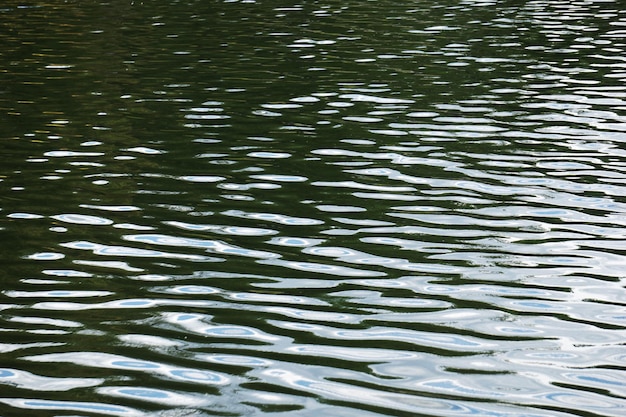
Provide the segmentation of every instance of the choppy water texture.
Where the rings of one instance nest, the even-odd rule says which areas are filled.
[[[0,4],[0,278],[0,408],[2,416],[438,416],[545,417],[626,415],[626,13],[619,1],[301,1],[8,1]]]

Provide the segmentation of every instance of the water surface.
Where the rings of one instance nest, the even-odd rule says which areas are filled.
[[[619,417],[626,414],[626,298],[625,283],[626,215],[626,15],[617,1],[434,1],[412,2],[372,1],[67,1],[9,2],[0,5],[0,311],[0,412],[7,416],[375,416]]]

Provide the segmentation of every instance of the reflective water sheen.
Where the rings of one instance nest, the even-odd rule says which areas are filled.
[[[524,2],[476,0],[377,1],[341,0],[288,2],[272,0],[6,1],[0,5],[0,295],[0,414],[4,416],[493,416],[502,417],[625,416],[626,408],[626,17],[622,2],[607,0],[541,0]]]

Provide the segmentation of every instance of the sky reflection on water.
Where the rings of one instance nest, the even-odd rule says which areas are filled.
[[[0,66],[0,137],[4,146],[0,165],[1,325],[0,414],[11,415],[168,416],[374,416],[621,417],[626,414],[624,367],[626,332],[624,276],[626,223],[624,12],[617,1],[534,1],[518,4],[468,0],[420,3],[339,1],[285,4],[274,1],[161,1],[152,2],[3,4],[0,8],[2,59]]]

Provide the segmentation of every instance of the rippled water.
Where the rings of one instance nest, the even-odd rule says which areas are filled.
[[[29,1],[8,1],[0,5],[0,246],[1,267],[0,411],[2,416],[499,416],[626,416],[626,57],[626,15],[619,1],[301,1]]]

